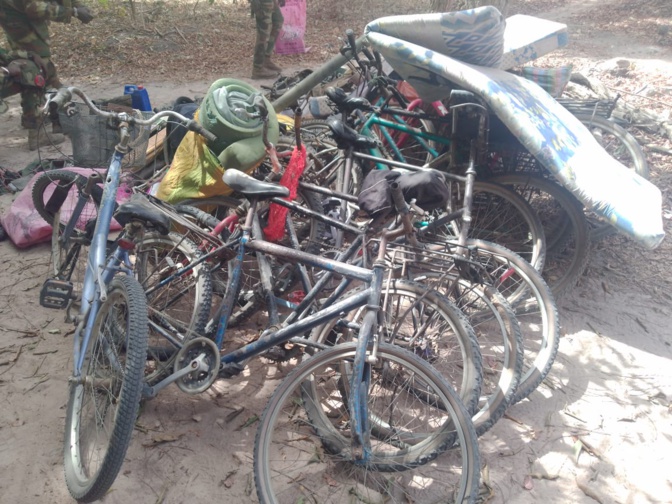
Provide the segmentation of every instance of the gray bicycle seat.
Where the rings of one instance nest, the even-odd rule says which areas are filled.
[[[258,180],[248,175],[241,171],[233,169],[225,170],[223,177],[224,183],[234,190],[239,192],[247,196],[251,196],[262,199],[266,199],[274,197],[288,197],[290,192],[288,188],[277,184]]]

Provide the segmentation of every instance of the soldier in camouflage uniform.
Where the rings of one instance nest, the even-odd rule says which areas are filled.
[[[256,18],[256,25],[257,31],[253,62],[252,79],[274,78],[283,70],[271,60],[277,38],[282,27],[284,20],[280,7],[285,6],[285,0],[251,0],[251,15]]]
[[[48,87],[59,88],[61,84],[57,77],[56,69],[51,59],[48,21],[69,23],[72,17],[76,17],[83,23],[89,23],[93,18],[87,7],[79,4],[78,0],[0,0],[0,24],[5,32],[10,51],[3,56],[8,62],[2,66],[7,68],[0,77],[3,81],[1,88],[3,98],[17,93],[21,94],[22,117],[21,122],[22,126],[28,129],[29,148],[34,151],[39,145],[38,131],[42,121],[38,110],[44,98],[44,90]]]

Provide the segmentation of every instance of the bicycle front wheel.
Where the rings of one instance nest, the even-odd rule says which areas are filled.
[[[342,383],[349,381],[355,352],[355,343],[346,343],[320,352],[293,370],[273,394],[261,419],[255,443],[255,480],[259,502],[264,503],[294,503],[301,502],[340,503],[349,501],[402,503],[413,502],[476,502],[480,469],[477,437],[469,414],[453,389],[425,360],[395,345],[379,344],[377,364],[372,366],[366,395],[370,424],[377,425],[382,417],[395,430],[385,430],[385,436],[374,430],[369,431],[371,454],[367,461],[358,460],[353,452],[347,398],[343,396]],[[419,382],[427,394],[417,395]]]
[[[464,314],[448,299],[435,290],[429,290],[419,283],[406,280],[395,280],[382,286],[380,318],[382,322],[377,329],[378,333],[383,341],[400,346],[414,353],[433,365],[457,392],[470,413],[475,413],[478,409],[482,377],[482,360],[474,330]],[[350,328],[339,325],[336,320],[314,329],[310,338],[320,343],[336,344],[348,341],[357,336]],[[357,324],[361,324],[365,310],[361,308],[350,313],[345,317]]]
[[[85,350],[85,358],[81,376],[71,382],[66,418],[64,450],[65,479],[71,495],[80,502],[91,502],[103,497],[114,481],[122,465],[131,437],[141,398],[143,375],[147,349],[147,309],[143,289],[136,280],[128,276],[116,276],[108,287],[107,299],[103,302],[96,317],[90,340]]]

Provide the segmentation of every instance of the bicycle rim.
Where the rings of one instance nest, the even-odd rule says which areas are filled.
[[[479,267],[482,281],[498,289],[512,307],[520,326],[523,340],[524,356],[523,372],[516,392],[511,403],[518,402],[532,393],[549,373],[557,353],[559,342],[559,324],[556,304],[550,289],[539,273],[524,260],[510,251],[498,245],[480,240],[468,240],[466,244],[472,248],[470,257]]]
[[[433,365],[457,392],[469,412],[476,413],[480,395],[482,372],[482,360],[474,332],[464,315],[446,298],[436,292],[428,291],[418,283],[402,280],[396,280],[388,285],[383,285],[381,295],[381,317],[384,322],[378,326],[377,330],[381,338],[388,343],[393,343],[412,352]],[[316,328],[311,335],[311,339],[320,343],[334,345],[349,341],[356,336],[350,328],[337,326],[335,320],[326,325]],[[364,309],[360,308],[343,317],[357,324],[362,322]]]
[[[350,378],[342,373],[349,368],[355,353],[355,344],[344,344],[318,353],[295,369],[282,383],[269,402],[260,423],[255,444],[255,479],[259,500],[263,503],[290,503],[303,502],[342,503],[354,499],[364,502],[475,502],[480,469],[477,439],[468,414],[454,391],[427,362],[399,347],[381,344],[378,350],[379,366],[374,366],[368,391],[369,414],[385,417],[397,427],[396,436],[383,438],[370,432],[372,455],[367,463],[356,462],[350,449],[351,438],[348,426],[348,411],[339,389],[339,383]],[[420,380],[437,400],[431,404],[415,395],[414,380]],[[449,449],[454,439],[458,439],[455,448]]]

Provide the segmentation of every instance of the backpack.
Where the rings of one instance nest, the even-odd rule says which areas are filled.
[[[188,130],[184,125],[168,122],[166,129],[167,155],[166,163],[171,164],[176,151]],[[187,97],[177,97],[172,107],[172,110],[188,118],[193,119],[195,113],[199,106],[195,101]]]

